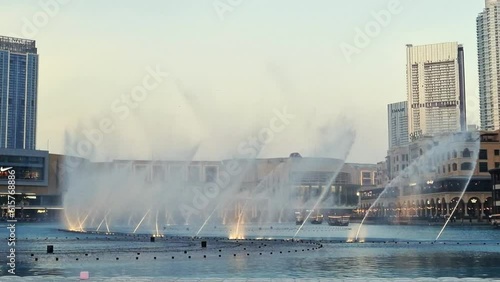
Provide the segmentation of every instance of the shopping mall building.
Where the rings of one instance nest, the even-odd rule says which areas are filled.
[[[376,187],[365,187],[360,190],[361,202],[359,213],[363,214],[371,207],[369,217],[437,218],[451,215],[455,208],[454,217],[459,218],[476,219],[480,220],[487,219],[490,214],[498,213],[499,204],[498,195],[494,193],[491,173],[500,167],[500,131],[489,132],[483,130],[477,134],[473,134],[464,140],[463,133],[457,133],[455,139],[449,138],[444,142],[438,138],[432,137],[425,137],[410,143],[409,145],[394,148],[389,151],[385,162],[378,167],[379,183]]]
[[[179,182],[178,189],[215,182],[225,178],[229,167],[246,167],[237,179],[237,190],[242,191],[264,190],[271,196],[282,197],[284,202],[291,203],[284,212],[291,217],[298,211],[311,210],[318,198],[322,198],[316,206],[317,212],[324,214],[354,214],[362,217],[371,206],[369,217],[408,217],[429,218],[450,215],[456,206],[454,217],[484,219],[491,214],[500,212],[500,189],[492,190],[493,186],[499,187],[500,180],[493,185],[492,174],[500,179],[500,172],[494,168],[500,168],[500,132],[491,132],[481,132],[477,139],[449,141],[445,146],[435,147],[439,142],[434,138],[421,138],[404,147],[397,147],[388,152],[386,161],[375,164],[354,164],[331,158],[309,158],[293,152],[290,157],[248,160],[243,159],[214,161],[182,161],[118,160],[97,163],[73,157],[51,154],[47,151],[0,149],[0,163],[3,168],[11,168],[0,173],[0,202],[3,218],[7,217],[8,201],[8,177],[10,171],[15,171],[16,217],[28,220],[39,219],[55,219],[62,215],[64,192],[72,187],[68,177],[73,173],[86,173],[80,166],[93,167],[101,172],[120,170],[126,170],[131,174],[144,179],[143,184]],[[264,211],[272,208],[273,203],[265,199],[252,210]]]
[[[179,188],[214,182],[224,178],[228,165],[246,167],[238,179],[239,191],[258,189],[274,193],[290,190],[286,195],[294,204],[285,212],[293,217],[294,211],[312,209],[312,204],[321,194],[323,199],[316,208],[323,213],[350,213],[358,208],[359,200],[358,190],[363,186],[374,187],[376,175],[376,165],[344,163],[342,160],[329,158],[303,158],[296,152],[289,157],[249,160],[197,161],[119,160],[93,163],[86,160],[66,156],[51,154],[47,151],[0,149],[0,164],[9,170],[0,173],[0,202],[3,218],[7,218],[8,200],[8,176],[11,171],[15,172],[16,217],[26,220],[38,220],[59,218],[62,214],[64,193],[71,185],[69,179],[72,174],[84,173],[90,166],[104,173],[119,170],[126,170],[133,175],[143,178],[145,185],[175,181],[182,183]],[[265,206],[273,203],[261,203]]]

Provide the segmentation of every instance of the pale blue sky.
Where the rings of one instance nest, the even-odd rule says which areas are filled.
[[[389,24],[348,63],[339,46],[344,42],[352,45],[356,27],[363,28],[373,19],[372,13],[385,9],[390,0],[366,0],[350,1],[328,0],[243,0],[221,19],[215,10],[213,0],[148,0],[142,1],[66,0],[43,27],[26,31],[24,18],[31,20],[34,15],[44,13],[40,3],[56,1],[16,1],[0,0],[0,34],[32,37],[36,39],[40,57],[38,148],[45,149],[50,138],[50,152],[59,153],[71,151],[64,147],[65,130],[80,141],[82,129],[92,127],[106,116],[112,115],[110,105],[119,97],[141,83],[148,67],[158,66],[170,74],[127,119],[116,121],[116,131],[104,135],[103,143],[97,147],[98,155],[108,158],[174,158],[176,153],[200,145],[196,158],[216,159],[235,156],[239,144],[269,124],[274,108],[281,109],[286,106],[297,117],[262,150],[260,157],[282,157],[295,150],[309,156],[320,155],[328,151],[320,139],[326,125],[341,134],[347,128],[356,130],[356,139],[347,161],[375,163],[384,159],[387,147],[387,103],[406,100],[405,63],[405,44],[411,43],[415,45],[454,41],[462,43],[465,49],[469,123],[479,124],[478,107],[476,36],[475,18],[484,6],[484,1],[428,0],[401,0],[402,12],[393,16]],[[344,148],[330,156],[342,156]]]

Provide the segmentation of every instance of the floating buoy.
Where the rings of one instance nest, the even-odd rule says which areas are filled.
[[[80,273],[80,280],[88,280],[89,278],[89,272],[87,271],[83,271],[81,272]]]

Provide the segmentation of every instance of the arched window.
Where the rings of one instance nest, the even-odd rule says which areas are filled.
[[[457,152],[455,149],[453,152],[453,158],[457,158]]]
[[[461,164],[461,170],[465,170],[465,171],[474,169],[472,168],[472,164],[469,162],[465,162]]]
[[[452,168],[453,166],[453,171],[457,171],[457,164],[455,163],[453,163]]]
[[[463,153],[463,157],[466,158],[470,158],[471,154],[468,148],[464,149]]]

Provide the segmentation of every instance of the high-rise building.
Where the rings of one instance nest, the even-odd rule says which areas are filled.
[[[417,46],[407,45],[407,85],[408,117],[410,139],[417,135],[434,135],[440,133],[448,133],[467,130],[466,116],[465,91],[464,52],[462,45],[455,42]]]
[[[393,103],[388,105],[388,130],[389,150],[395,147],[403,146],[408,144],[409,140],[408,127],[408,112],[407,101]]]
[[[0,148],[21,149],[27,149],[34,150],[36,145],[38,74],[38,56],[35,41],[31,40],[0,36]]]
[[[480,112],[481,129],[486,130],[493,130],[500,129],[500,86],[499,81],[500,77],[500,53],[498,49],[500,42],[498,35],[500,31],[500,0],[485,0],[485,9],[477,16],[477,36],[478,58],[479,84]]]

